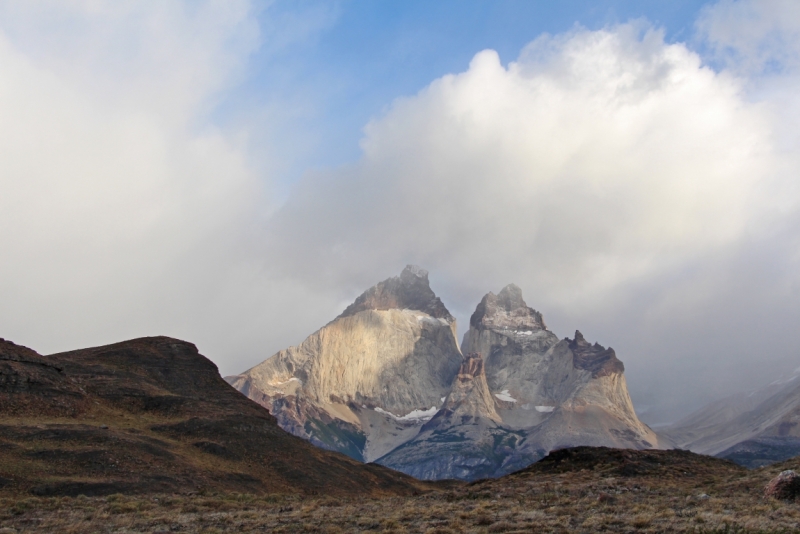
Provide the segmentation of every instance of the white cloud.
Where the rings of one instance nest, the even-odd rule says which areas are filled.
[[[273,319],[284,333],[295,331],[279,309],[287,301],[308,301],[309,293],[288,283],[265,277],[257,233],[271,205],[266,181],[251,168],[240,136],[216,128],[208,117],[217,100],[243,75],[249,53],[259,45],[259,31],[247,1],[197,2],[33,2],[0,4],[0,251],[1,335],[46,353],[147,335],[167,334],[191,340],[230,371],[245,365],[239,359],[258,354],[266,323]]]
[[[782,338],[770,343],[768,360],[754,358],[754,342],[744,324],[768,332],[800,312],[784,288],[798,286],[789,258],[772,241],[787,233],[800,196],[789,171],[798,167],[793,153],[782,149],[776,137],[783,122],[770,103],[753,97],[748,80],[731,71],[714,71],[684,44],[667,44],[659,31],[638,22],[597,31],[578,29],[562,36],[542,36],[524,49],[518,60],[504,67],[491,49],[477,54],[466,72],[441,77],[415,96],[396,100],[386,114],[373,120],[365,129],[362,160],[352,166],[309,176],[270,224],[270,246],[282,260],[276,265],[317,287],[364,288],[413,261],[431,270],[437,290],[463,324],[482,295],[513,281],[522,287],[529,303],[544,312],[559,335],[569,335],[576,326],[601,343],[613,345],[628,366],[634,397],[666,407],[653,417],[665,417],[754,379],[767,380],[789,357]]]
[[[465,73],[442,77],[416,96],[396,101],[389,112],[366,127],[363,159],[356,166],[311,179],[284,208],[275,237],[286,249],[297,246],[293,269],[322,265],[341,271],[387,269],[408,259],[445,270],[462,284],[486,286],[487,278],[516,279],[548,304],[604,299],[623,283],[672,269],[691,258],[735,241],[769,200],[760,198],[757,183],[770,178],[771,151],[769,127],[758,107],[742,101],[737,80],[703,67],[699,57],[680,44],[665,45],[659,32],[628,25],[597,32],[578,30],[566,36],[541,38],[525,48],[518,61],[503,68],[493,50],[477,54]]]

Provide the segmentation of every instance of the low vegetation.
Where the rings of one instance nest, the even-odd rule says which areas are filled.
[[[470,484],[446,482],[423,494],[407,497],[362,498],[297,495],[253,495],[234,493],[167,495],[110,495],[103,497],[56,497],[0,496],[0,532],[110,532],[120,533],[153,532],[217,533],[222,532],[311,532],[330,533],[371,532],[471,533],[518,532],[651,532],[679,531],[701,533],[800,532],[800,505],[763,497],[763,486],[782,469],[800,469],[800,458],[778,465],[748,471],[729,462],[678,451],[622,451],[582,448],[569,453],[554,454],[532,467],[502,479],[478,481]]]

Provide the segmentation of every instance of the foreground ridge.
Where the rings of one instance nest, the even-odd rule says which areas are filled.
[[[764,496],[763,490],[783,471],[800,470],[800,458],[753,472],[726,461],[681,450],[623,450],[600,447],[581,447],[554,451],[534,466],[498,479],[484,479],[472,483],[442,482],[433,485],[437,489],[418,496],[371,498],[343,496],[209,494],[201,495],[119,495],[73,499],[29,497],[20,498],[0,497],[5,512],[0,512],[3,526],[25,532],[96,531],[99,527],[111,531],[157,532],[174,531],[192,533],[228,531],[292,533],[301,531],[331,533],[369,531],[441,532],[577,532],[794,532],[800,522],[800,509],[790,502]]]
[[[193,344],[166,337],[152,337],[47,356],[5,340],[0,340],[0,492],[26,493],[37,495],[105,495],[119,493],[183,493],[209,491],[260,493],[326,493],[334,495],[409,494],[422,488],[418,481],[376,465],[363,465],[344,456],[321,450],[283,431],[266,409],[240,395],[221,378],[215,365],[199,353]]]

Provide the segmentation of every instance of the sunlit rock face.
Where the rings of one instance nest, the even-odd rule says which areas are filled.
[[[337,450],[364,461],[372,461],[416,435],[420,427],[440,408],[461,365],[462,358],[455,335],[456,321],[429,286],[427,271],[409,265],[398,277],[389,278],[366,291],[337,318],[310,336],[300,345],[281,351],[243,374],[229,378],[229,382],[246,395],[270,409],[284,429],[326,448]]]
[[[283,428],[322,447],[337,450],[364,461],[374,461],[423,479],[496,477],[529,465],[553,449],[581,445],[600,445],[629,448],[658,447],[658,437],[636,417],[625,383],[624,367],[612,349],[588,343],[578,331],[573,339],[560,339],[547,328],[541,313],[527,306],[518,287],[511,284],[497,294],[487,293],[475,310],[463,343],[463,355],[455,338],[455,320],[429,286],[427,271],[409,265],[400,275],[384,281],[366,291],[338,317],[295,347],[283,350],[243,374],[227,378],[241,392],[270,409]]]

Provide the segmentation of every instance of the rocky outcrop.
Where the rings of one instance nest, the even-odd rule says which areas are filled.
[[[614,350],[610,348],[607,349],[596,342],[593,346],[587,342],[580,331],[576,331],[574,339],[570,341],[569,348],[573,355],[573,364],[575,368],[590,371],[593,378],[597,378],[617,374],[621,375],[624,371],[624,366],[621,361],[617,359]]]
[[[451,390],[442,407],[426,426],[432,428],[438,426],[446,419],[463,421],[470,419],[485,419],[499,423],[501,420],[495,409],[495,404],[487,384],[484,369],[484,362],[479,354],[473,353],[466,356],[451,386]]]
[[[793,501],[800,497],[800,478],[794,470],[785,470],[775,477],[765,486],[764,491],[765,497],[783,500]]]
[[[228,378],[229,382],[246,395],[269,409],[283,428],[320,446],[345,453],[362,461],[373,461],[416,435],[420,427],[440,408],[461,365],[462,358],[455,336],[456,321],[430,289],[427,271],[409,265],[399,276],[383,281],[365,292],[335,320],[310,336],[300,345],[281,351],[243,374]]]

